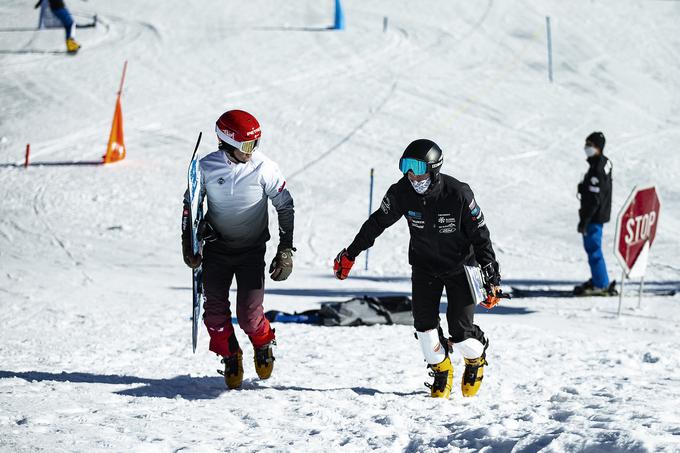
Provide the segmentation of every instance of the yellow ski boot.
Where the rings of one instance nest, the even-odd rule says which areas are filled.
[[[242,353],[239,349],[237,353],[229,357],[224,357],[221,361],[225,366],[225,371],[218,370],[218,373],[224,376],[225,383],[229,389],[235,389],[240,387],[242,383],[244,373],[242,361]]]
[[[67,53],[72,54],[76,54],[81,47],[81,46],[76,40],[72,38],[68,38],[66,41]]]
[[[444,398],[448,399],[451,393],[454,370],[448,355],[444,360],[438,364],[428,366],[432,371],[428,374],[435,379],[432,384],[425,384],[431,391],[431,397],[436,398]]]
[[[484,351],[480,357],[472,359],[464,358],[465,364],[465,368],[461,383],[461,389],[464,397],[472,397],[476,395],[482,383],[483,377],[484,366],[488,364],[486,360],[486,354],[485,356],[486,346]]]
[[[274,364],[273,348],[272,347],[275,343],[273,340],[272,342],[255,349],[254,352],[254,359],[255,369],[260,379],[267,379],[272,375]]]

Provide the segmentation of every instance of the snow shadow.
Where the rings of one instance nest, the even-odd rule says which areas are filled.
[[[265,294],[276,295],[304,297],[345,297],[349,298],[366,296],[373,297],[398,296],[411,296],[411,292],[388,291],[353,289],[349,288],[340,290],[336,289],[302,288],[303,289],[290,288],[281,288],[271,289],[265,289]]]
[[[7,55],[35,54],[50,55],[68,55],[67,51],[63,50],[64,51],[51,50],[29,49],[12,50],[8,50],[0,49],[0,54]]]
[[[314,32],[324,32],[334,30],[333,26],[321,26],[317,27],[303,26],[257,26],[250,29],[260,31],[291,31]]]
[[[35,167],[68,166],[96,166],[103,165],[103,161],[56,161],[52,162],[31,162],[28,167]],[[25,164],[10,163],[12,164],[0,164],[0,168],[23,168]]]
[[[193,377],[186,375],[165,379],[153,379],[122,375],[110,375],[76,372],[69,372],[55,373],[32,371],[22,372],[4,371],[0,370],[0,379],[11,378],[18,378],[30,382],[41,382],[45,381],[71,383],[122,385],[134,385],[141,384],[141,386],[130,389],[112,392],[122,396],[163,398],[174,399],[178,397],[187,400],[199,400],[214,399],[228,391],[222,377],[212,376]],[[373,396],[378,394],[383,395],[408,396],[422,394],[422,391],[404,392],[388,392],[366,387],[318,388],[276,385],[272,386],[262,385],[256,380],[245,380],[242,387],[239,391],[270,389],[278,391],[315,392],[333,392],[349,390],[359,395]]]
[[[270,386],[266,385],[261,385],[256,381],[252,381],[250,382],[245,382],[241,390],[254,390],[271,389],[279,391],[310,392],[335,392],[348,390],[360,395],[368,396],[383,395],[393,395],[402,397],[409,396],[422,395],[424,390],[417,390],[410,392],[387,392],[371,388],[363,387],[350,387],[328,388],[315,388],[296,386],[292,386],[274,385]]]
[[[18,378],[30,382],[54,381],[59,382],[118,385],[142,385],[138,387],[112,392],[124,396],[166,398],[173,399],[177,397],[188,400],[196,400],[213,399],[218,397],[227,390],[222,377],[214,376],[193,377],[186,375],[165,379],[153,379],[122,375],[107,375],[90,373],[72,372],[53,373],[33,371],[23,372],[4,371],[0,370],[0,379],[7,378]]]

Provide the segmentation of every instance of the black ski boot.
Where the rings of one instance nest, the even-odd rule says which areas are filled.
[[[573,290],[573,295],[578,296],[585,295],[586,291],[591,291],[595,288],[593,284],[592,279],[589,279],[589,280],[579,285],[576,285]]]

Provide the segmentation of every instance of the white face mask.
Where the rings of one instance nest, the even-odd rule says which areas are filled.
[[[421,195],[426,192],[429,187],[431,183],[431,179],[428,177],[427,179],[418,182],[416,181],[409,180],[413,187],[416,192]]]
[[[586,146],[584,149],[585,153],[588,158],[595,156],[597,152],[596,148],[595,148],[591,146]]]

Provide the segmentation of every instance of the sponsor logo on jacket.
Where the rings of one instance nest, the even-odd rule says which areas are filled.
[[[383,199],[381,203],[381,209],[386,215],[391,209],[391,203],[389,197],[386,195]]]
[[[438,229],[439,233],[446,234],[454,233],[457,229],[456,224],[456,219],[449,213],[439,213],[437,222],[438,224]]]

